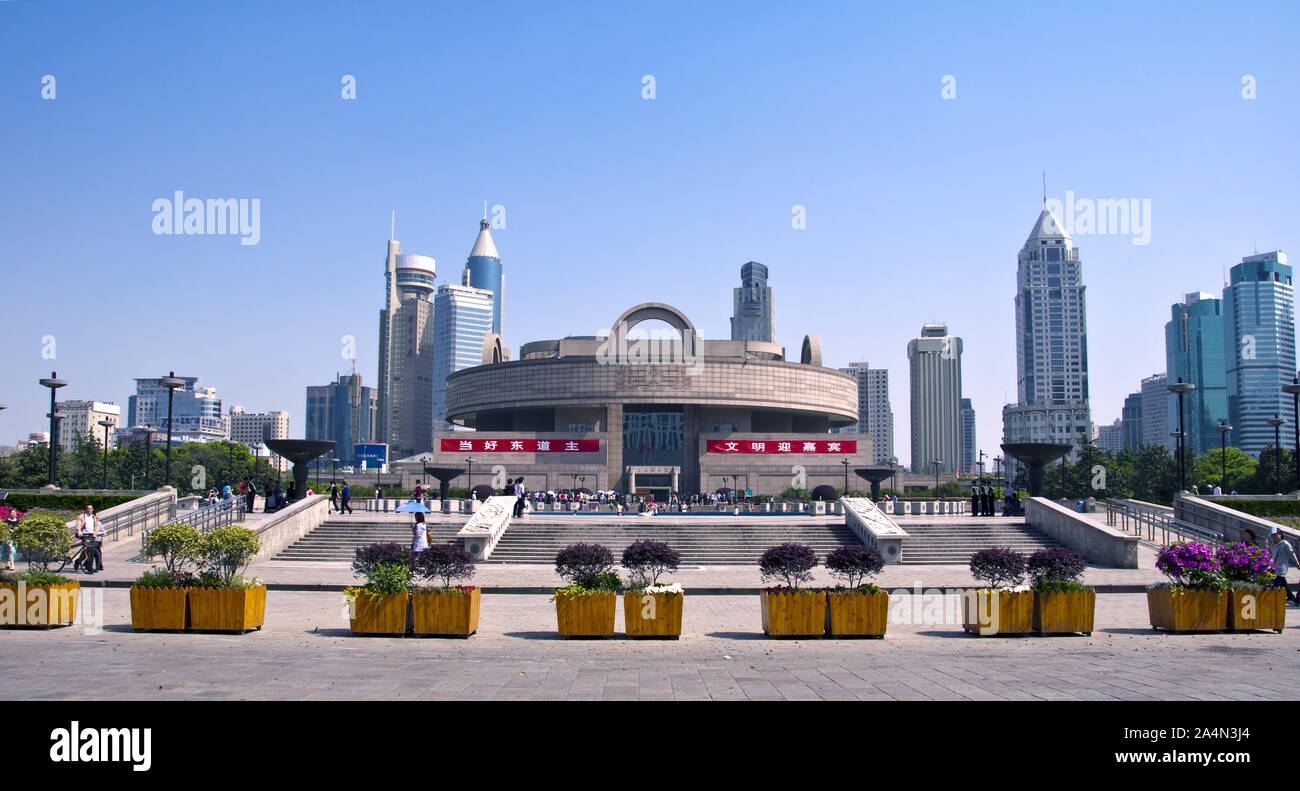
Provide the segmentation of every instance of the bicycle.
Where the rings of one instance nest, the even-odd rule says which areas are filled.
[[[81,542],[80,550],[74,555],[70,556],[65,556],[57,569],[55,569],[55,573],[62,572],[70,562],[75,570],[85,573],[91,573],[93,560],[89,552],[89,542],[83,539]]]

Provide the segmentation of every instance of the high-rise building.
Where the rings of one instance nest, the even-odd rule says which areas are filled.
[[[1136,392],[1128,395],[1125,399],[1122,410],[1122,420],[1124,428],[1124,448],[1135,453],[1141,450],[1143,438],[1142,392]]]
[[[1256,457],[1264,447],[1274,443],[1274,430],[1266,421],[1277,414],[1293,427],[1295,419],[1292,397],[1283,393],[1281,387],[1296,377],[1295,326],[1292,272],[1284,252],[1275,251],[1245,257],[1229,271],[1229,284],[1224,288],[1223,313],[1228,421],[1233,425],[1231,444]]]
[[[857,381],[859,422],[841,429],[841,433],[855,433],[870,434],[872,443],[872,465],[888,465],[894,454],[894,418],[890,404],[888,369],[872,369],[867,361],[855,361],[839,371],[853,375]]]
[[[955,472],[960,465],[961,439],[961,365],[962,343],[960,338],[948,335],[946,324],[928,324],[923,326],[920,337],[909,341],[907,352],[910,364],[911,398],[911,436],[912,472],[919,473],[933,471],[936,459],[942,471]]]
[[[970,399],[963,397],[960,401],[961,427],[961,435],[960,468],[962,472],[969,473],[976,471],[976,416]]]
[[[1004,406],[1004,442],[1063,443],[1073,444],[1076,453],[1091,430],[1086,330],[1085,292],[1078,249],[1045,205],[1018,256],[1017,293],[1015,298],[1018,386],[1018,404]]]
[[[458,370],[484,364],[484,341],[491,332],[493,325],[494,294],[489,290],[465,286],[445,284],[439,287],[435,302],[435,360],[433,402],[434,406],[434,429],[441,431],[454,430],[454,426],[446,421],[446,378]]]
[[[385,307],[380,313],[379,352],[379,440],[388,444],[389,459],[400,459],[431,449],[433,412],[433,295],[435,290],[436,262],[430,257],[401,253],[399,241],[389,240],[385,267],[386,277]]]
[[[499,336],[502,335],[503,317],[503,297],[505,280],[500,258],[489,230],[489,223],[485,212],[484,218],[480,223],[480,230],[467,261],[463,285],[490,291],[493,295],[493,309],[491,331]],[[436,418],[441,421],[444,417],[440,415]]]
[[[1167,417],[1170,411],[1168,407],[1169,394],[1167,390],[1167,377],[1165,373],[1159,373],[1143,379],[1141,383],[1141,418],[1142,422],[1141,441],[1142,446],[1160,445],[1173,452],[1175,448],[1174,440],[1170,435]]]
[[[373,388],[364,386],[360,374],[336,375],[335,382],[325,385],[307,387],[305,421],[305,439],[332,440],[336,443],[335,453],[344,467],[358,464],[354,456],[354,445],[374,441],[376,428],[377,394]]]
[[[175,390],[172,408],[172,444],[221,441],[229,438],[229,420],[222,410],[222,402],[213,387],[197,387],[197,377],[178,377],[185,383]],[[137,392],[128,399],[128,427],[150,426],[155,429],[154,439],[161,433],[164,443],[167,429],[168,407],[168,388],[162,386],[160,378],[136,378]]]
[[[258,455],[267,457],[274,468],[282,471],[288,467],[287,462],[266,447],[266,440],[277,439],[287,439],[289,434],[289,412],[280,410],[263,413],[248,413],[240,406],[232,406],[229,413],[230,439],[254,450]]]
[[[68,452],[75,450],[78,437],[85,441],[93,439],[99,442],[102,446],[106,439],[105,428],[97,424],[102,420],[110,423],[107,439],[109,449],[116,446],[115,434],[121,420],[121,407],[111,402],[80,400],[58,401],[57,412],[65,417],[59,424],[58,439],[61,449]]]
[[[768,268],[763,264],[751,261],[741,267],[742,286],[733,290],[733,316],[731,320],[731,341],[758,341],[774,343],[775,334],[774,323],[774,297],[768,284]]]
[[[1099,427],[1098,435],[1095,442],[1097,447],[1111,454],[1116,454],[1124,449],[1125,437],[1125,431],[1122,419],[1116,419],[1112,424]]]
[[[1227,417],[1222,301],[1207,293],[1187,293],[1182,303],[1172,305],[1172,318],[1165,328],[1166,342],[1167,376],[1194,385],[1195,389],[1184,395],[1184,421],[1187,434],[1186,446],[1199,455],[1219,445],[1219,436],[1214,426]],[[1172,395],[1167,410],[1168,432],[1178,430],[1177,397]]]

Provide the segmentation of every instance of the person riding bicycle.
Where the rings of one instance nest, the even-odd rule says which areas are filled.
[[[88,504],[84,509],[83,513],[78,516],[76,533],[86,547],[86,558],[84,565],[86,572],[92,574],[103,569],[101,544],[106,535],[101,520],[95,516],[93,506]]]

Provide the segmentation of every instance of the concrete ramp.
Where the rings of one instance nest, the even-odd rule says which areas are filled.
[[[517,498],[513,496],[498,495],[487,498],[465,525],[457,534],[457,543],[464,549],[474,555],[475,559],[479,561],[487,560],[509,526]]]

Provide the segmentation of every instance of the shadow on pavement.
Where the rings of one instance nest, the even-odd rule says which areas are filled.
[[[759,632],[711,632],[705,633],[706,637],[725,639],[752,640],[765,640],[770,639],[779,640],[822,639],[819,637],[770,637],[759,630]]]

